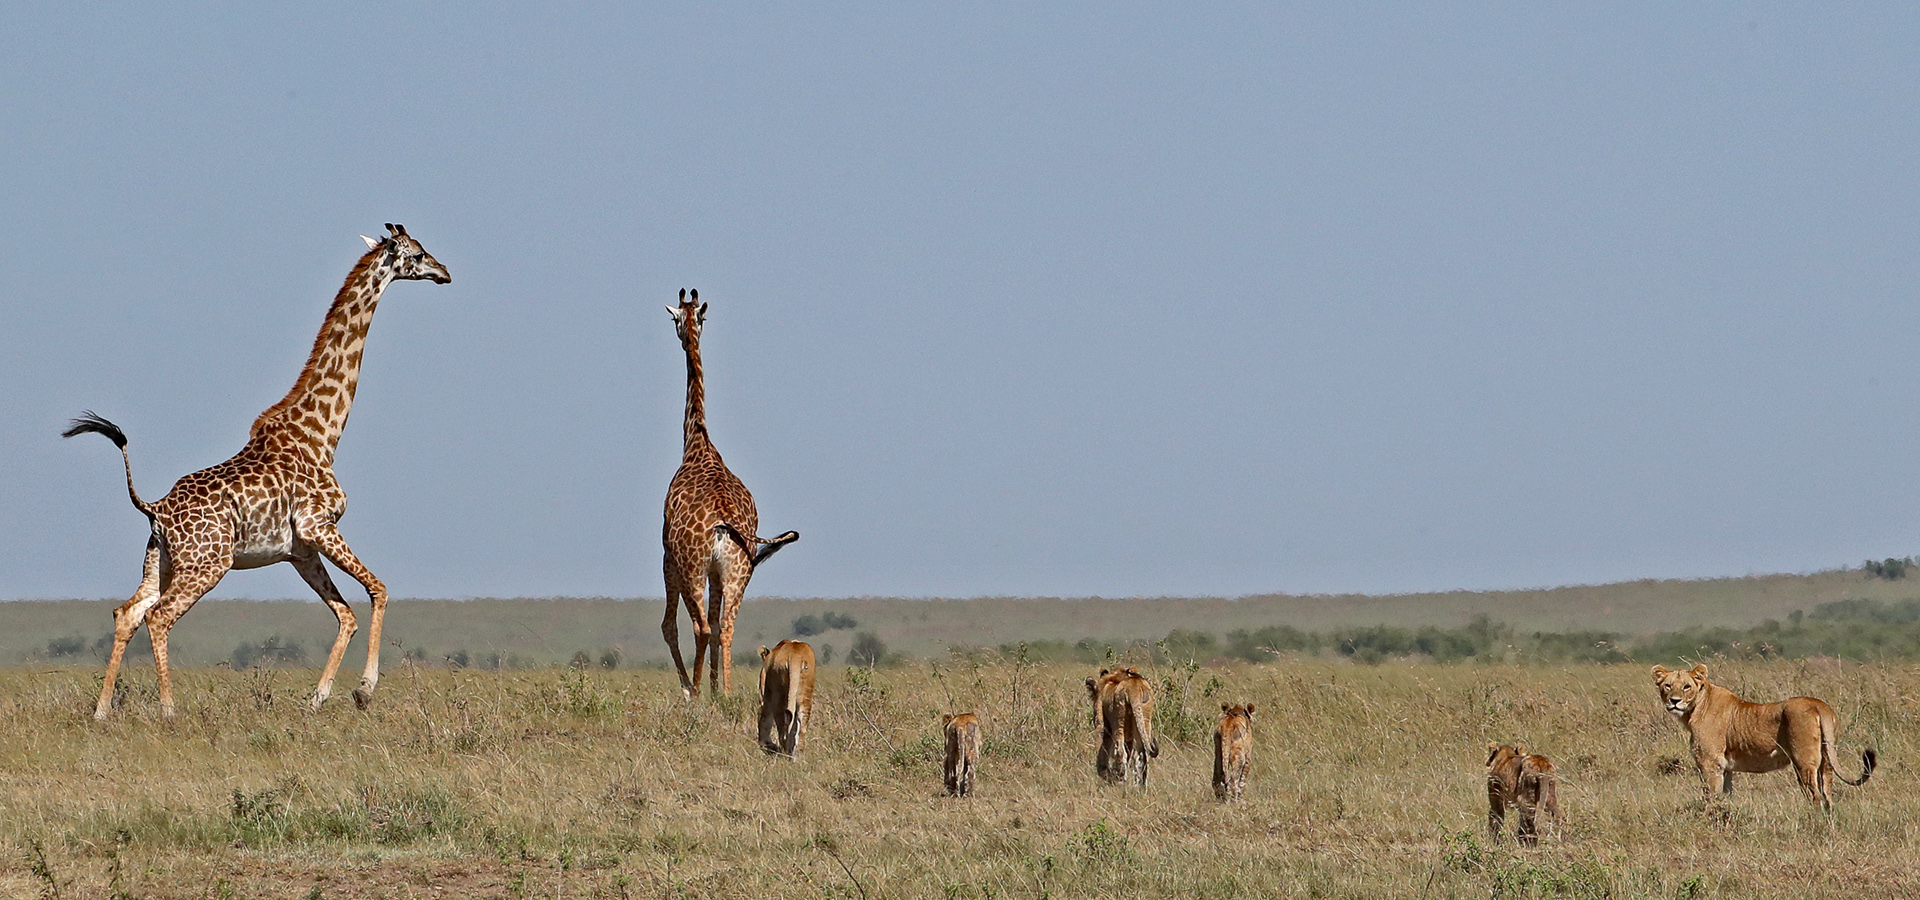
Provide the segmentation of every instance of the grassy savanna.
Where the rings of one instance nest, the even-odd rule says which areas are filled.
[[[1834,601],[1858,599],[1892,602],[1920,597],[1920,580],[1874,578],[1855,568],[1810,574],[1691,580],[1655,580],[1531,590],[1328,596],[1268,595],[1237,598],[980,598],[959,600],[876,598],[786,600],[750,597],[742,606],[735,649],[744,653],[791,635],[794,620],[833,612],[856,619],[858,631],[874,632],[892,650],[909,656],[938,657],[954,647],[1091,639],[1116,644],[1157,639],[1178,628],[1215,634],[1280,625],[1315,631],[1380,624],[1459,626],[1480,615],[1524,631],[1587,629],[1639,634],[1705,626],[1745,627]],[[433,660],[463,651],[475,667],[492,656],[541,667],[585,652],[597,659],[611,648],[627,665],[665,660],[659,627],[663,600],[555,599],[395,600],[387,620],[387,658],[408,652]],[[323,660],[335,632],[334,618],[319,602],[205,600],[188,613],[169,638],[172,658],[182,665],[210,665],[229,660],[237,646],[277,636],[300,647],[309,661]],[[111,610],[118,600],[67,600],[0,603],[0,664],[47,661],[50,641],[81,641],[90,648],[111,631]],[[807,637],[817,647],[833,646],[843,660],[857,629],[840,629]],[[93,665],[104,658],[104,647],[66,660]],[[350,659],[361,658],[365,638],[357,638]],[[350,592],[348,597],[364,612],[364,599]]]
[[[655,670],[487,672],[402,663],[389,670],[371,712],[337,701],[315,715],[298,702],[315,680],[312,671],[195,669],[179,673],[180,718],[158,721],[150,668],[133,667],[122,708],[104,725],[88,718],[98,673],[74,666],[0,671],[0,836],[6,859],[0,895],[15,897],[657,897],[740,896],[929,897],[1314,896],[1889,897],[1920,884],[1920,797],[1914,769],[1920,666],[1711,660],[1717,679],[1752,699],[1821,695],[1841,712],[1843,772],[1856,774],[1860,748],[1877,747],[1883,764],[1867,787],[1840,787],[1836,814],[1819,814],[1785,773],[1741,777],[1731,801],[1704,803],[1692,771],[1672,771],[1685,750],[1680,728],[1658,709],[1645,666],[1363,665],[1314,658],[1220,667],[1153,667],[1162,750],[1145,789],[1103,785],[1095,779],[1085,669],[977,654],[874,670],[828,666],[799,760],[766,758],[751,740],[750,668],[732,697],[686,703],[669,674]],[[1481,763],[1489,740],[1519,740],[1559,763],[1564,824],[1535,851],[1486,841]],[[1212,721],[1222,701],[1256,703],[1256,752],[1245,802],[1222,806],[1209,791]],[[938,714],[980,711],[987,741],[974,799],[940,797]]]

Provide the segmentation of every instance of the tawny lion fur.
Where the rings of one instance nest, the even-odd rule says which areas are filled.
[[[1140,675],[1136,667],[1121,669],[1102,669],[1099,676],[1085,680],[1089,695],[1094,705],[1100,745],[1096,761],[1096,770],[1101,778],[1110,782],[1136,781],[1143,786],[1147,784],[1148,760],[1158,756],[1158,746],[1152,730],[1153,692],[1150,681]]]
[[[1238,801],[1243,795],[1250,767],[1253,738],[1252,724],[1254,705],[1235,706],[1223,703],[1221,716],[1214,735],[1215,755],[1212,785],[1217,798],[1223,801]]]
[[[770,650],[764,646],[759,648],[762,665],[760,675],[761,706],[758,721],[758,738],[762,749],[771,754],[795,755],[810,715],[815,685],[816,663],[813,648],[805,642],[782,640]]]
[[[959,797],[968,797],[972,792],[975,772],[981,744],[980,721],[975,714],[948,715],[942,717],[946,751],[944,767],[945,785],[949,794]]]
[[[1537,845],[1539,820],[1543,818],[1549,825],[1558,821],[1556,778],[1552,763],[1544,756],[1527,754],[1523,747],[1489,741],[1486,778],[1489,807],[1488,824],[1490,838],[1498,842],[1503,829],[1507,808],[1518,810],[1516,838],[1523,846]]]
[[[1831,706],[1819,699],[1803,696],[1766,704],[1748,702],[1708,679],[1704,663],[1689,670],[1672,670],[1656,665],[1651,671],[1664,708],[1685,725],[1706,794],[1731,794],[1733,772],[1768,772],[1792,766],[1801,788],[1826,811],[1832,810],[1832,781],[1836,773],[1837,716]],[[1858,781],[1839,776],[1848,785],[1863,785],[1875,770],[1876,754],[1872,748],[1862,752],[1862,773]]]

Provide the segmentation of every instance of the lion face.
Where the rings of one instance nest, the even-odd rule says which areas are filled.
[[[1707,688],[1707,668],[1703,663],[1688,670],[1671,670],[1657,665],[1652,668],[1652,677],[1661,695],[1663,706],[1677,718],[1685,718],[1700,700]]]

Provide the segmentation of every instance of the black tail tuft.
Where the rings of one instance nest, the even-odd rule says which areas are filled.
[[[790,530],[761,544],[753,554],[753,563],[756,567],[783,547],[798,540],[799,536],[797,531]]]
[[[1877,754],[1874,749],[1868,748],[1862,752],[1863,771],[1858,782],[1848,782],[1856,785],[1864,784],[1871,776],[1877,765]]]
[[[62,433],[63,438],[69,438],[85,433],[98,433],[105,436],[114,443],[116,447],[124,450],[127,445],[127,438],[120,428],[92,411],[88,410],[79,418],[72,420],[69,428]]]

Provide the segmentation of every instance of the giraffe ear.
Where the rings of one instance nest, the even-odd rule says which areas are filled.
[[[380,243],[374,239],[363,234],[360,236],[370,250],[377,248]]]

